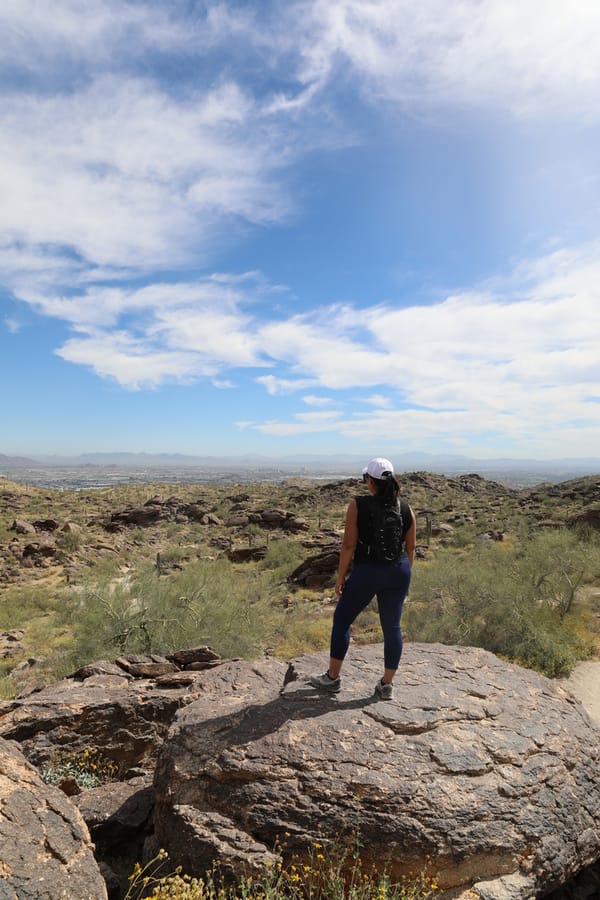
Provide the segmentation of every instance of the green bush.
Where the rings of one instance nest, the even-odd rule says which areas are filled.
[[[290,540],[270,540],[265,557],[262,564],[265,569],[277,570],[281,570],[283,575],[288,575],[305,559],[306,552],[298,542]]]
[[[165,653],[187,646],[206,644],[225,657],[234,656],[250,657],[260,655],[269,639],[273,616],[270,600],[270,589],[263,574],[255,573],[240,579],[227,559],[196,561],[172,577],[160,576],[154,565],[148,564],[138,573],[117,581],[88,587],[73,618],[75,636],[74,663],[78,664],[113,653]]]
[[[93,788],[106,783],[118,780],[119,770],[117,765],[103,756],[96,747],[87,748],[79,755],[71,753],[58,753],[47,763],[42,768],[42,777],[46,784],[59,785],[64,779],[73,778],[82,790]]]
[[[483,545],[461,555],[441,550],[431,562],[417,565],[411,591],[411,601],[407,605],[404,623],[406,633],[411,639],[479,646],[519,663],[538,670],[551,677],[567,675],[578,660],[589,655],[592,644],[581,637],[570,618],[579,586],[592,578],[598,564],[600,547],[597,541],[583,545],[577,535],[567,531],[541,533],[512,549],[501,544]]]

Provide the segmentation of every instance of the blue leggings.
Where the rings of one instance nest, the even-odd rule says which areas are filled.
[[[343,588],[334,613],[330,647],[330,656],[337,660],[344,660],[349,646],[351,625],[357,617],[368,605],[374,596],[377,595],[379,616],[384,638],[384,665],[386,669],[397,669],[401,657],[403,645],[400,621],[404,602],[409,588],[411,573],[409,558],[405,555],[393,564],[369,563],[362,563],[355,565]]]

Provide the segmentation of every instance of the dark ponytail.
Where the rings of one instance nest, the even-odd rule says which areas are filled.
[[[400,486],[395,476],[390,472],[385,472],[383,478],[378,479],[372,478],[376,486],[376,492],[375,496],[382,505],[386,507],[395,507],[398,501],[400,492]]]

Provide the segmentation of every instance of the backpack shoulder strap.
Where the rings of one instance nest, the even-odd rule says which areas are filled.
[[[400,513],[402,518],[403,528],[403,538],[410,528],[412,524],[412,516],[411,509],[407,501],[403,499],[400,499]]]

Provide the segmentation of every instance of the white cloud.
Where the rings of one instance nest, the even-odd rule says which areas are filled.
[[[364,402],[378,408],[389,408],[392,406],[392,402],[390,398],[381,394],[374,394],[365,398]]]
[[[287,3],[252,6],[219,2],[192,5],[120,0],[58,0],[50,5],[41,0],[7,0],[0,10],[0,63],[46,78],[63,76],[78,66],[94,73],[113,71],[131,72],[146,66],[149,56],[177,57],[180,77],[199,67],[209,53],[221,52],[241,65],[250,60],[253,72],[261,70],[272,80],[267,106],[292,115],[316,101],[317,92],[356,73],[370,97],[389,99],[408,107],[459,105],[502,108],[520,116],[554,115],[599,120],[597,98],[600,79],[600,8],[595,0],[545,0],[544,4],[517,0],[423,0],[291,0]]]
[[[312,383],[330,389],[340,389],[350,385],[361,384],[367,386],[400,379],[403,372],[410,362],[399,355],[391,356],[369,346],[350,334],[344,332],[342,317],[337,315],[337,308],[319,311],[314,317],[309,315],[293,317],[285,321],[266,324],[261,330],[261,337],[271,356],[277,359],[285,359],[299,377],[313,377]],[[353,316],[352,327],[354,332],[358,322],[371,316],[373,311],[359,311]],[[327,328],[323,328],[321,322],[324,317],[330,323]],[[384,373],[387,364],[388,371]]]
[[[597,99],[600,83],[600,8],[594,0],[575,0],[567,5],[561,0],[547,0],[542,4],[517,0],[452,0],[428,0],[419,4],[406,0],[315,0],[309,17],[313,40],[305,49],[305,79],[323,84],[351,66],[371,95],[421,109],[460,106],[503,109],[519,116],[557,116],[598,121],[600,114]]]
[[[91,286],[81,295],[31,297],[29,302],[43,313],[67,321],[78,334],[57,351],[63,358],[92,367],[97,373],[134,388],[169,380],[190,381],[204,376],[227,381],[226,370],[269,366],[273,371],[254,379],[272,396],[289,394],[315,387],[359,392],[360,401],[374,406],[387,424],[397,407],[412,408],[421,418],[451,413],[457,422],[464,413],[488,430],[500,415],[526,422],[553,422],[557,416],[585,422],[595,411],[587,399],[600,393],[600,323],[598,317],[600,270],[598,246],[591,245],[577,253],[564,251],[518,268],[504,284],[455,295],[429,306],[359,309],[333,307],[265,323],[260,317],[266,311],[257,301],[267,289],[253,273],[234,279],[219,275],[192,283],[156,284],[134,290]],[[330,410],[296,419],[295,428],[328,420]],[[303,399],[308,406],[326,406],[327,399],[311,393]],[[364,421],[359,415],[346,423],[353,434]],[[368,388],[385,387],[385,392],[364,393]]]
[[[294,379],[288,379],[282,378],[272,375],[260,376],[255,379],[257,383],[265,387],[268,393],[272,396],[289,394],[305,388],[313,386],[317,382],[313,379],[304,379],[300,378]],[[268,351],[271,352],[270,346]]]
[[[322,412],[296,413],[293,417],[293,421],[284,423],[270,422],[259,424],[255,423],[253,427],[266,434],[286,436],[308,433],[326,432],[335,430],[341,415],[340,411],[320,411]]]
[[[184,383],[191,381],[193,377],[213,375],[217,367],[209,364],[202,365],[195,354],[175,351],[171,352],[155,348],[148,342],[142,339],[137,339],[126,333],[113,332],[90,335],[84,338],[74,338],[67,341],[56,353],[66,361],[92,368],[100,376],[113,378],[122,385],[133,389],[154,388],[164,381],[172,380]]]
[[[250,273],[232,278],[217,273],[212,277],[192,283],[156,284],[133,290],[120,287],[90,287],[83,293],[66,298],[55,295],[28,296],[28,301],[39,313],[66,321],[77,334],[56,351],[63,359],[90,367],[100,376],[113,378],[125,387],[136,390],[172,381],[188,383],[201,377],[210,377],[217,387],[231,387],[231,379],[216,377],[227,367],[263,367],[272,365],[258,339],[254,321],[246,309],[253,306],[262,292],[271,293],[258,273]]]
[[[563,249],[515,267],[511,276],[458,292],[437,303],[397,308],[393,301],[366,310],[360,303],[295,314],[263,303],[276,288],[257,273],[202,275],[217,250],[247,229],[281,224],[297,212],[286,172],[308,149],[347,145],[354,121],[343,121],[352,105],[337,106],[339,95],[360,92],[368,104],[392,104],[412,115],[452,115],[461,108],[578,126],[600,120],[600,7],[595,0],[548,0],[543,4],[489,0],[306,0],[248,8],[223,2],[199,4],[94,0],[7,0],[0,10],[0,65],[6,77],[0,113],[0,267],[6,289],[41,314],[64,322],[72,333],[56,353],[132,390],[206,378],[221,389],[235,385],[229,370],[246,368],[271,397],[310,391],[301,400],[312,412],[290,412],[289,421],[241,423],[273,434],[340,433],[352,439],[438,440],[443,433],[458,447],[470,432],[505,434],[515,445],[554,440],[558,450],[567,434],[577,434],[578,452],[598,445],[600,252],[598,245]],[[353,393],[352,413],[334,411],[324,391]],[[5,316],[6,328],[15,328],[18,320]]]
[[[313,395],[305,395],[302,399],[305,404],[309,406],[321,407],[325,407],[329,406],[334,402],[333,398]]]
[[[105,76],[79,91],[41,96],[8,95],[0,108],[0,191],[4,199],[0,211],[0,224],[5,240],[26,248],[67,247],[89,264],[159,269],[189,260],[193,252],[196,263],[218,238],[224,221],[240,219],[257,224],[282,220],[289,212],[289,199],[273,179],[280,162],[281,136],[263,119],[252,101],[235,84],[224,84],[177,99],[149,80]]]
[[[558,444],[577,435],[577,453],[593,455],[600,444],[600,423],[597,398],[600,394],[600,320],[596,312],[600,303],[598,246],[592,245],[578,252],[567,250],[518,268],[503,286],[497,281],[493,291],[464,293],[429,306],[413,306],[398,310],[357,310],[346,318],[320,311],[317,319],[362,325],[362,338],[347,334],[345,325],[320,337],[318,323],[300,317],[266,328],[272,355],[278,354],[299,377],[308,375],[327,387],[358,391],[370,384],[387,385],[387,396],[369,395],[361,399],[381,408],[366,415],[345,416],[342,420],[312,422],[294,414],[291,422],[267,422],[261,428],[272,434],[295,434],[329,430],[359,441],[364,436],[394,440],[445,439],[452,433],[459,444],[468,434],[495,435],[497,440],[528,447],[535,454],[555,436]],[[386,399],[395,396],[394,408],[386,408]]]
[[[29,69],[32,76],[11,89],[9,79],[0,108],[0,226],[4,243],[0,256],[12,256],[5,277],[8,288],[43,294],[49,282],[71,284],[135,272],[146,274],[190,264],[202,266],[239,225],[263,226],[280,223],[294,213],[295,204],[285,185],[285,169],[307,149],[350,141],[333,97],[342,68],[356,73],[372,97],[391,99],[416,108],[477,104],[487,109],[507,108],[518,114],[559,112],[596,118],[600,85],[600,8],[595,2],[548,0],[542,16],[534,4],[485,0],[430,0],[419,5],[403,0],[317,0],[253,10],[213,2],[192,13],[181,6],[108,0],[59,0],[50,7],[39,0],[3,3],[0,26],[5,34],[0,59],[7,71]],[[182,82],[168,81],[155,63],[178,60]],[[247,70],[230,65],[232,59],[253,61],[251,71],[262,71],[262,79],[243,78]],[[209,81],[200,64],[208,51],[219,54]],[[369,382],[369,358],[358,360]],[[285,335],[273,333],[274,340],[285,343]],[[326,341],[314,353],[327,352]],[[335,387],[333,371],[326,380]]]
[[[9,317],[5,317],[4,322],[6,329],[12,334],[16,334],[21,328],[21,323],[17,320],[13,318]]]
[[[193,21],[173,15],[173,8],[161,3],[137,3],[126,0],[58,0],[50,5],[44,0],[5,0],[0,9],[0,27],[4,38],[0,47],[0,62],[17,66],[30,72],[45,71],[52,65],[85,61],[86,65],[101,66],[115,60],[132,61],[150,50],[165,52],[184,49],[198,43],[205,49],[223,36],[224,26],[235,27],[235,19],[214,9],[193,28]]]

